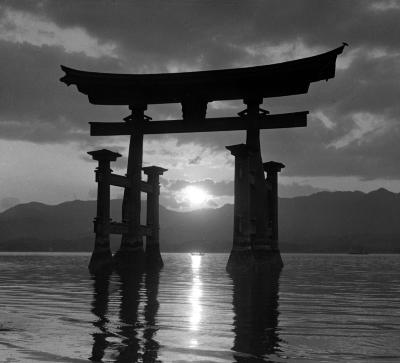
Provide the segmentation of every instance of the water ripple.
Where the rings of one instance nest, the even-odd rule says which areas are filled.
[[[285,267],[280,275],[264,273],[250,276],[230,276],[224,271],[228,255],[223,254],[196,256],[185,254],[163,254],[165,266],[161,272],[126,276],[114,274],[105,278],[92,280],[87,271],[88,254],[1,254],[0,259],[0,360],[20,362],[80,362],[90,360],[100,362],[182,362],[193,361],[216,362],[300,362],[304,361],[327,362],[396,362],[400,360],[400,255],[284,255]]]

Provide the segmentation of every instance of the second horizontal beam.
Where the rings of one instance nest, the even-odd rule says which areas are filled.
[[[250,127],[248,117],[223,117],[221,118],[211,118],[193,121],[187,120],[153,121],[145,121],[143,133],[148,134],[180,133],[203,132],[246,130]],[[307,126],[307,120],[308,111],[269,115],[259,115],[256,126],[260,129],[273,129],[282,128],[303,127]],[[90,122],[90,132],[91,136],[131,135],[135,130],[134,127],[124,122],[107,122],[103,123],[97,122]]]

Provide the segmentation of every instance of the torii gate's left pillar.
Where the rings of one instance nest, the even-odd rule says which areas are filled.
[[[251,217],[251,190],[254,186],[254,179],[250,173],[251,167],[251,159],[254,155],[255,150],[246,144],[238,144],[225,147],[235,156],[234,198],[234,221],[233,244],[226,268],[229,273],[233,272],[237,270],[241,270],[250,268],[254,262],[251,243],[251,237],[255,230],[254,222]]]
[[[97,204],[97,213],[94,221],[95,239],[95,244],[89,265],[89,271],[92,273],[103,272],[112,268],[113,261],[110,246],[110,183],[111,175],[110,162],[115,161],[122,155],[105,149],[87,153],[95,160],[99,162],[98,168],[96,170],[96,182],[98,183]]]

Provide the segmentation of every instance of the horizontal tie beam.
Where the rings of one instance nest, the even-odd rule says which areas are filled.
[[[115,174],[111,174],[110,177],[110,185],[127,188],[130,187],[130,183],[128,178],[127,177]]]
[[[126,188],[130,188],[130,183],[129,179],[125,176],[118,175],[112,173],[110,176],[110,185],[120,187]],[[153,193],[153,186],[147,182],[141,181],[141,191],[147,193]]]
[[[128,228],[128,224],[124,223],[115,222],[111,222],[110,225],[110,234],[127,234],[129,230]],[[152,232],[151,227],[143,225],[140,225],[139,231],[140,235],[145,236],[151,236]]]
[[[200,132],[226,131],[245,130],[254,126],[250,124],[248,117],[223,117],[221,118],[211,118],[193,121],[181,120],[159,121],[145,121],[143,133],[148,134],[183,133]],[[260,129],[273,129],[282,128],[303,127],[307,126],[307,119],[308,111],[300,111],[302,112],[268,115],[259,115],[256,127]],[[101,136],[130,135],[134,132],[134,128],[126,122],[107,122],[103,123],[97,122],[90,122],[90,132],[91,136]]]

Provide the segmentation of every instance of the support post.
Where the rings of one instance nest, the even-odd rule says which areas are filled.
[[[128,233],[122,235],[121,245],[114,257],[117,268],[139,268],[143,267],[144,261],[143,238],[140,232],[141,194],[141,180],[143,149],[143,128],[147,118],[143,112],[147,109],[147,105],[134,105],[130,107],[132,114],[125,119],[133,131],[130,139],[127,172],[127,177],[130,186],[125,188],[124,192],[122,210],[122,221],[128,225]]]
[[[255,150],[244,144],[240,144],[225,147],[235,156],[234,196],[234,222],[233,245],[226,268],[228,272],[233,272],[237,270],[245,269],[251,267],[253,261],[253,257],[251,247],[251,236],[254,231],[251,220],[250,197],[251,184],[250,165],[250,160]]]
[[[257,121],[260,113],[260,109],[259,105],[263,103],[263,99],[259,97],[249,98],[244,100],[244,102],[247,106],[247,109],[244,111],[242,111],[242,115],[248,118],[248,126],[246,134],[246,145],[250,146],[256,150],[260,150],[260,130]]]
[[[255,150],[250,159],[250,170],[253,180],[253,184],[251,190],[250,200],[251,220],[255,227],[254,232],[251,237],[251,243],[254,256],[256,260],[263,259],[266,253],[269,248],[268,233],[266,222],[268,218],[269,210],[268,205],[263,204],[267,193],[265,186],[264,174],[261,154],[260,139],[260,129],[257,121],[260,115],[267,115],[269,111],[261,110],[260,105],[264,100],[260,97],[245,99],[244,102],[247,106],[246,110],[241,114],[248,119],[248,127],[246,135],[246,145]]]
[[[144,173],[149,177],[147,182],[152,188],[151,192],[147,193],[147,204],[146,225],[151,231],[150,235],[146,236],[146,267],[151,268],[160,268],[164,265],[160,253],[159,232],[160,227],[159,222],[159,199],[160,189],[159,178],[167,169],[155,166],[143,167]]]
[[[270,207],[269,223],[271,230],[271,247],[272,251],[277,257],[278,262],[280,261],[281,267],[283,264],[280,254],[279,246],[278,219],[278,174],[285,165],[281,163],[273,161],[270,161],[263,164],[264,171],[268,174],[267,175],[266,181],[268,193],[268,200]]]
[[[97,213],[94,221],[95,239],[95,245],[89,265],[89,269],[91,273],[104,272],[103,269],[110,269],[112,265],[112,257],[110,247],[110,178],[112,170],[110,168],[110,161],[116,161],[120,154],[104,149],[101,150],[93,151],[88,153],[95,160],[99,163],[95,172],[96,174],[96,181],[98,185],[97,200]]]

